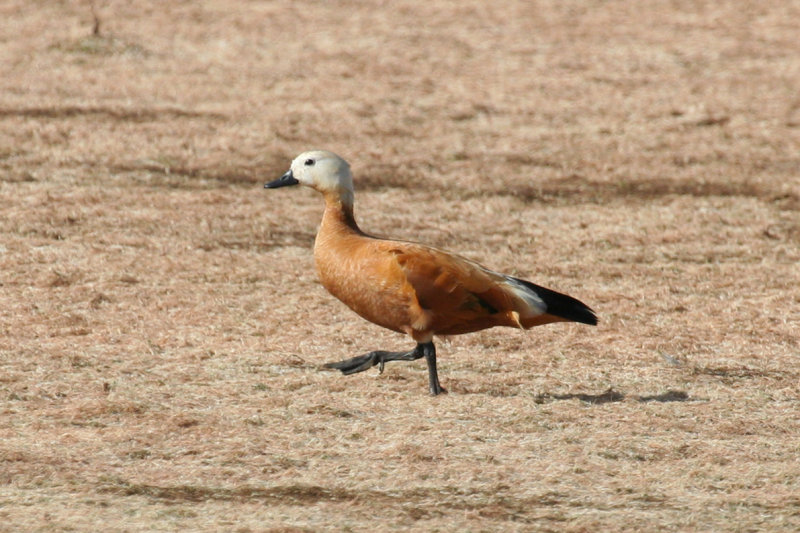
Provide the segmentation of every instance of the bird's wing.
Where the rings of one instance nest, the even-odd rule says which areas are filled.
[[[519,300],[507,287],[503,276],[465,258],[426,246],[395,241],[387,244],[385,251],[391,254],[413,292],[420,307],[426,315],[426,320],[431,330],[442,332],[464,332],[504,324],[508,312],[517,310],[520,306]]]

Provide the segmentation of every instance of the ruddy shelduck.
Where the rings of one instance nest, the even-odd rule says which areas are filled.
[[[374,237],[363,232],[354,219],[354,188],[349,164],[340,157],[328,151],[309,151],[297,156],[284,176],[263,186],[269,189],[301,184],[313,188],[324,195],[325,208],[314,246],[314,256],[321,283],[328,291],[365,319],[391,330],[409,335],[417,343],[415,348],[406,352],[375,351],[324,366],[341,370],[346,375],[364,371],[376,365],[383,371],[385,362],[414,360],[424,357],[427,363],[430,393],[434,396],[445,391],[438,380],[434,336],[464,334],[498,326],[526,329],[553,322],[570,321],[596,325],[598,319],[593,311],[577,299],[514,277],[495,272],[469,259],[418,243]]]

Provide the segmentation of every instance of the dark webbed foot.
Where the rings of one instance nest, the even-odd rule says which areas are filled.
[[[348,375],[364,371],[378,364],[381,373],[382,374],[385,362],[396,360],[412,360],[423,356],[414,357],[414,351],[408,352],[373,351],[366,354],[337,362],[324,364],[325,368],[339,369],[343,374]]]
[[[326,368],[339,369],[343,374],[348,375],[364,371],[377,365],[382,374],[386,362],[393,361],[411,361],[425,357],[428,366],[429,382],[429,389],[432,396],[447,392],[439,383],[436,365],[436,356],[435,347],[432,342],[417,344],[414,350],[402,352],[375,351],[338,362],[325,364]]]

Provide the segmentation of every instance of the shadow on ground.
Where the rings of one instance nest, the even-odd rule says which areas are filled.
[[[543,393],[536,396],[536,403],[548,403],[558,400],[568,400],[577,399],[589,404],[601,404],[617,402],[621,402],[626,399],[626,395],[609,387],[609,389],[600,394],[575,393],[555,394]],[[669,390],[661,394],[642,396],[631,396],[635,400],[643,403],[650,402],[680,402],[692,400],[686,392],[682,391]]]

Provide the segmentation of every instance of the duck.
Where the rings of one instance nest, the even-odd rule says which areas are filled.
[[[363,318],[387,329],[407,335],[416,343],[413,349],[404,352],[376,350],[341,361],[325,364],[326,368],[339,370],[345,375],[357,374],[378,365],[381,374],[387,362],[426,359],[429,391],[434,396],[447,392],[439,381],[434,337],[466,334],[494,327],[525,329],[556,322],[574,322],[596,326],[598,318],[593,310],[577,299],[522,279],[494,271],[470,259],[433,247],[410,241],[383,238],[366,233],[357,225],[354,213],[354,185],[350,166],[343,158],[327,150],[312,150],[299,154],[281,177],[264,185],[267,190],[299,185],[312,188],[322,194],[325,204],[321,222],[315,239],[313,252],[319,280],[326,290]]]

